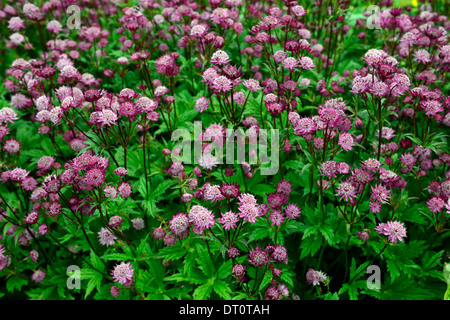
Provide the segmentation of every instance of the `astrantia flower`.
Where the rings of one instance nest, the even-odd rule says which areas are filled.
[[[40,158],[37,163],[37,167],[42,170],[48,170],[52,165],[55,161],[55,160],[53,157],[49,156],[44,156]]]
[[[118,226],[123,222],[123,218],[119,216],[115,215],[117,216],[112,216],[109,221],[108,225],[110,226],[108,227],[114,228]]]
[[[302,69],[307,70],[312,70],[315,66],[313,60],[311,58],[304,56],[299,59],[299,65]]]
[[[217,50],[212,56],[211,59],[211,63],[213,63],[219,65],[223,65],[229,62],[230,61],[229,57],[227,53],[221,50]]]
[[[121,263],[116,265],[112,271],[113,280],[125,286],[125,287],[129,287],[132,284],[133,280],[134,270],[132,267],[131,263],[126,263],[122,261]]]
[[[327,280],[327,276],[323,272],[314,270],[314,269],[311,268],[307,271],[306,276],[307,284],[311,285],[312,284],[315,286],[319,285],[321,282],[325,282]]]
[[[425,114],[428,116],[433,116],[443,111],[444,110],[441,103],[439,101],[435,100],[424,100],[426,101],[421,101],[420,106],[425,110]]]
[[[445,201],[442,198],[438,197],[433,197],[427,201],[427,205],[430,210],[431,211],[435,213],[442,211],[445,205]]]
[[[240,194],[239,185],[235,184],[236,183],[230,184],[224,183],[220,188],[220,190],[223,196],[229,199],[233,199],[238,197]]]
[[[62,31],[62,27],[61,23],[56,20],[53,20],[49,22],[48,21],[47,28],[49,31],[50,32],[56,34]]]
[[[333,176],[335,179],[337,172],[337,163],[334,161],[330,160],[323,163],[319,169],[319,170],[322,174],[323,175],[328,177],[328,179],[331,179]]]
[[[277,287],[273,286],[270,286],[266,291],[266,295],[265,300],[279,300],[280,296],[280,292]]]
[[[414,58],[420,63],[426,64],[430,62],[431,62],[431,56],[429,52],[427,50],[423,49],[417,49],[414,54]]]
[[[227,252],[228,257],[232,259],[233,258],[234,258],[238,257],[241,253],[239,249],[235,247],[232,247],[228,249]]]
[[[345,201],[349,201],[356,197],[356,190],[352,183],[348,182],[342,182],[337,189],[336,197],[337,196],[341,196],[340,200],[344,199]]]
[[[201,37],[206,33],[207,29],[205,25],[199,24],[194,26],[193,26],[191,30],[190,29],[190,34],[192,38]]]
[[[97,122],[103,126],[105,125],[109,126],[114,125],[116,125],[116,121],[118,118],[117,114],[113,111],[109,109],[104,109],[98,113],[98,115]]]
[[[29,178],[25,178],[22,182],[21,180],[21,187],[25,190],[29,191],[33,191],[36,188],[37,184],[37,180],[31,177],[27,177]]]
[[[102,245],[109,246],[111,246],[115,244],[115,240],[118,238],[107,229],[103,227],[102,227],[98,233],[99,241]]]
[[[175,245],[177,241],[177,239],[176,235],[170,233],[165,235],[163,241],[164,245],[168,247]]]
[[[190,210],[188,215],[190,219],[190,220],[194,225],[195,226],[200,229],[206,229],[210,228],[214,225],[215,221],[214,219],[214,215],[211,211],[204,207],[199,205],[194,205]]]
[[[12,109],[7,107],[0,109],[0,123],[5,123],[7,122],[14,123],[14,120],[18,120],[17,113]]]
[[[347,132],[344,132],[339,135],[338,145],[339,144],[345,151],[349,151],[353,149],[354,144],[354,140],[351,134]]]
[[[383,59],[387,57],[388,55],[387,53],[382,50],[378,49],[371,49],[367,51],[363,59],[364,59],[369,66],[376,66],[383,61]]]
[[[383,82],[381,81],[377,81],[371,85],[369,91],[373,94],[380,97],[383,97],[389,93],[389,86]]]
[[[144,219],[140,218],[136,218],[131,220],[133,228],[137,230],[140,230],[144,228],[145,226],[145,224]]]
[[[300,135],[303,136],[312,133],[316,131],[316,125],[313,119],[306,117],[305,118],[301,118],[297,120],[294,126],[294,131],[296,135]]]
[[[275,210],[270,213],[269,219],[271,222],[272,226],[277,225],[275,226],[280,226],[284,221],[285,217],[283,213],[279,210]]]
[[[239,216],[250,223],[255,223],[257,219],[260,215],[260,211],[258,206],[255,204],[247,203],[243,203],[245,204],[241,204],[238,208],[239,212]]]
[[[19,31],[23,29],[25,27],[24,22],[20,17],[12,17],[8,22],[8,28],[11,30],[15,31]]]
[[[117,298],[118,297],[120,293],[120,289],[116,286],[112,285],[114,286],[111,286],[110,290],[111,294],[114,298]]]
[[[251,91],[258,91],[262,89],[260,86],[258,81],[253,79],[248,79],[243,82],[244,86]]]
[[[199,165],[202,166],[202,167],[210,170],[218,164],[216,157],[210,154],[208,154],[200,156],[199,161]]]
[[[211,88],[213,89],[220,93],[224,93],[232,89],[232,83],[227,77],[223,76],[218,76],[218,77],[214,79]]]
[[[296,59],[292,57],[288,57],[282,61],[283,67],[287,69],[291,72],[293,72],[299,65],[299,61]]]
[[[256,205],[257,203],[257,201],[253,194],[247,193],[243,193],[239,196],[238,200],[240,201],[238,202],[240,205],[245,204],[251,204]]]
[[[224,199],[223,198],[223,196],[218,185],[212,185],[208,183],[208,184],[205,185],[203,192],[203,199],[207,201],[210,200],[212,203],[216,201]]]
[[[126,182],[122,182],[118,188],[119,195],[123,198],[127,198],[131,195],[132,191],[131,185],[130,184]]]
[[[101,170],[95,168],[87,171],[85,178],[86,179],[86,183],[93,186],[99,186],[102,184],[105,179],[105,173]]]
[[[163,239],[165,237],[166,233],[160,226],[159,228],[155,228],[152,232],[152,236],[156,239]]]
[[[38,221],[39,215],[37,211],[33,211],[27,215],[24,220],[27,224],[34,224]]]
[[[211,85],[215,79],[219,76],[218,71],[213,68],[208,68],[203,72],[202,77],[203,78],[202,82],[206,82],[207,84]]]
[[[46,277],[46,273],[44,271],[40,270],[35,270],[31,277],[31,281],[32,280],[37,283],[44,281],[44,280]]]
[[[3,147],[5,151],[11,154],[14,154],[19,152],[21,147],[21,143],[15,139],[14,138],[12,139],[6,140]]]
[[[292,12],[296,15],[294,16],[300,17],[305,15],[306,13],[305,9],[303,7],[299,5],[294,5],[296,6],[291,7]]]
[[[278,209],[282,206],[288,201],[288,197],[285,195],[281,193],[272,193],[267,196],[268,205],[273,209]]]
[[[279,50],[274,53],[273,56],[274,61],[279,62],[281,62],[287,58],[287,53],[285,51]],[[297,62],[297,61],[294,57],[295,62]]]
[[[408,166],[414,166],[415,162],[416,162],[416,158],[413,154],[409,153],[405,153],[400,156],[400,161],[401,161],[403,165]]]
[[[200,98],[196,100],[195,107],[195,109],[201,113],[209,108],[209,103],[210,101],[205,97],[200,97]]]
[[[362,162],[362,166],[370,171],[375,172],[379,170],[381,166],[381,164],[378,160],[373,158],[369,158],[369,159]]]
[[[288,181],[284,179],[283,179],[278,183],[277,188],[277,193],[281,193],[287,196],[289,196],[292,190],[292,184]]]
[[[189,218],[185,213],[180,212],[175,215],[172,218],[169,222],[170,228],[172,232],[176,235],[179,235],[188,229],[190,225]]]
[[[249,254],[249,260],[251,264],[257,267],[261,267],[267,264],[269,261],[270,260],[267,252],[258,247],[256,249],[252,249]]]
[[[271,257],[276,261],[281,262],[287,264],[288,262],[288,258],[287,249],[282,245],[276,245],[274,246],[270,246],[270,257]]]
[[[289,204],[285,207],[284,212],[288,219],[295,219],[300,216],[301,212],[301,210],[297,205],[293,204]]]
[[[374,187],[373,186],[371,187],[372,191],[372,198],[376,199],[378,202],[383,203],[387,203],[389,200],[391,191],[385,188],[383,185],[379,184]]]
[[[223,228],[227,230],[233,229],[237,227],[236,223],[239,221],[239,218],[237,214],[231,211],[227,211],[229,212],[221,213],[221,218],[218,219],[219,223],[221,223]]]
[[[241,264],[235,264],[232,269],[232,273],[237,277],[239,278],[243,276],[245,273],[246,266],[245,266]]]
[[[396,242],[401,241],[403,242],[405,237],[406,237],[406,228],[405,228],[403,223],[396,221],[389,221],[391,222],[383,223],[379,223],[375,229],[375,231],[379,233],[380,234],[388,236],[388,240],[394,243],[398,243]]]
[[[129,173],[128,172],[124,167],[116,167],[118,168],[114,169],[113,173],[120,176],[125,176]]]

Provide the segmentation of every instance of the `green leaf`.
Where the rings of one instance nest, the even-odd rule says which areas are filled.
[[[367,269],[370,263],[370,261],[367,261],[361,265],[356,269],[356,263],[355,258],[352,258],[352,260],[350,268],[350,279],[352,279],[351,283],[352,282],[356,280],[357,280],[367,272],[363,272],[363,271],[367,271]]]
[[[275,191],[275,187],[271,185],[267,184],[257,184],[251,188],[251,192],[256,195],[263,196],[274,192]]]
[[[193,299],[196,300],[206,300],[210,295],[212,291],[212,284],[208,282],[209,283],[205,283],[196,288],[193,294]]]
[[[229,276],[231,275],[233,265],[232,260],[228,260],[227,262],[222,264],[219,268],[218,271],[218,275],[219,279],[224,279]]]
[[[300,257],[300,260],[304,258],[309,255],[314,256],[320,248],[322,244],[324,238],[320,235],[314,235],[316,236],[311,236],[303,240],[302,241],[300,247],[302,249]]]
[[[301,169],[305,166],[303,162],[298,160],[289,160],[285,162],[283,162],[283,167],[296,170],[300,170]]]
[[[107,260],[123,261],[130,260],[130,258],[127,254],[121,253],[114,253],[110,254],[107,254],[102,256],[102,259]]]
[[[211,277],[215,274],[215,268],[212,261],[207,249],[203,247],[199,242],[196,247],[198,256],[199,258],[197,261],[199,265],[200,268],[205,275],[210,278]]]
[[[7,291],[11,293],[15,291],[16,290],[20,291],[22,287],[28,283],[27,280],[21,278],[17,276],[11,276],[6,282],[6,287]]]
[[[100,259],[94,252],[93,249],[90,253],[90,256],[93,267],[94,267],[100,271],[102,271],[104,270],[105,266]]]
[[[154,200],[155,199],[164,194],[168,188],[169,188],[175,185],[176,183],[176,181],[172,180],[164,180],[163,182],[159,183],[155,189],[151,192],[151,196]],[[153,186],[153,183],[152,184]]]
[[[349,284],[345,282],[339,291],[339,295],[340,295],[345,292],[349,292],[348,293],[350,300],[358,300],[358,293],[356,285],[356,283]]]
[[[164,247],[163,249],[159,250],[159,255],[164,258],[164,262],[166,262],[170,260],[177,260],[183,257],[186,253],[186,251],[184,247],[178,246],[172,246],[170,247]]]
[[[100,290],[100,286],[102,282],[102,275],[98,273],[95,274],[97,275],[93,277],[88,283],[85,295],[85,300],[93,290],[95,288],[97,288],[97,290]]]
[[[231,290],[228,284],[225,282],[221,280],[216,280],[214,283],[213,288],[214,290],[218,295],[226,300],[230,300],[231,299],[230,292],[231,294]]]
[[[328,243],[328,244],[332,245],[336,242],[334,242],[335,235],[334,231],[332,227],[328,225],[323,224],[319,226],[319,230],[325,239]]]
[[[263,239],[269,236],[269,229],[267,228],[255,228],[252,234],[249,236],[248,241],[249,243],[254,241]]]

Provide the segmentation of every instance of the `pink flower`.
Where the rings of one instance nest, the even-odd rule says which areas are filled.
[[[299,65],[302,69],[307,70],[312,70],[315,66],[313,60],[311,58],[304,56],[299,59]]]
[[[249,260],[251,264],[257,267],[261,267],[267,264],[270,260],[270,259],[267,252],[258,247],[256,249],[252,249],[249,254]]]
[[[354,140],[351,134],[347,132],[346,132],[339,134],[339,138],[338,143],[345,151],[349,151],[353,149],[354,144]]]
[[[248,79],[243,82],[244,86],[251,91],[258,91],[262,89],[260,86],[258,81],[253,79]]]
[[[24,22],[20,17],[12,17],[8,22],[8,28],[11,30],[15,31],[19,31],[23,29],[25,27]]]
[[[109,109],[103,109],[102,111],[98,113],[98,115],[97,122],[103,126],[106,125],[110,126],[112,125],[116,125],[116,121],[118,118],[117,114],[113,111]]]
[[[179,235],[188,229],[190,225],[189,218],[185,213],[180,212],[173,216],[171,220],[169,222],[171,231],[176,235]]]
[[[115,244],[115,240],[118,238],[107,229],[103,227],[102,227],[98,233],[99,241],[102,245],[109,246],[111,246]]]
[[[219,65],[223,65],[229,62],[230,61],[229,57],[226,52],[222,51],[223,50],[218,50],[212,55],[211,62],[212,63]]]
[[[431,211],[435,213],[442,211],[445,205],[445,201],[442,198],[438,197],[433,197],[427,201],[427,205],[430,210]]]
[[[388,240],[392,242],[393,243],[397,243],[398,241],[402,241],[403,243],[405,236],[406,238],[406,228],[405,228],[403,223],[396,221],[389,221],[391,222],[383,223],[379,223],[375,229],[375,231],[379,233],[380,234],[388,236]]]
[[[62,24],[55,20],[53,20],[49,22],[48,21],[47,28],[49,31],[50,32],[56,34],[62,31]]]
[[[200,98],[196,100],[195,107],[195,109],[201,113],[209,108],[209,103],[210,101],[205,97],[200,97]]]
[[[217,185],[211,185],[210,183],[206,183],[203,189],[203,199],[207,201],[210,200],[211,200],[212,203],[223,199],[224,197],[221,192],[220,187]]]
[[[190,210],[188,215],[190,219],[191,222],[198,228],[202,230],[210,228],[213,226],[215,222],[213,212],[204,207],[199,205],[194,205]]]
[[[223,228],[227,230],[233,229],[237,227],[236,223],[239,221],[239,218],[237,214],[231,211],[227,211],[229,212],[221,213],[221,218],[218,219],[219,223],[221,223]]]
[[[315,270],[311,268],[307,271],[306,276],[307,284],[316,286],[320,284],[320,282],[326,282],[327,278],[326,274],[320,271],[315,271]]]
[[[216,157],[208,153],[208,154],[200,156],[199,160],[199,165],[202,166],[202,167],[210,170],[218,164]]]
[[[134,270],[132,267],[131,263],[126,263],[122,261],[120,264],[116,265],[112,271],[113,280],[127,287],[128,287],[132,284],[133,280]]]
[[[14,123],[14,120],[18,120],[16,112],[13,109],[6,107],[0,110],[0,123],[5,123],[7,122]]]
[[[354,186],[349,182],[342,182],[338,188],[337,187],[337,192],[336,196],[341,196],[340,200],[344,199],[346,201],[350,201],[355,198],[356,198],[356,190]]]
[[[218,77],[214,79],[212,84],[211,88],[220,93],[224,93],[232,89],[232,83],[227,77],[223,76],[218,76]]]

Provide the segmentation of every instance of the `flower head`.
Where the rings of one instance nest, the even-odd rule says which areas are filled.
[[[375,231],[379,233],[380,234],[388,236],[388,240],[394,243],[398,243],[396,242],[401,241],[403,242],[405,237],[406,237],[406,228],[405,228],[403,223],[396,221],[389,221],[391,222],[383,223],[379,223],[375,229]]]
[[[132,267],[131,263],[126,263],[122,261],[121,263],[116,265],[112,271],[112,275],[114,280],[115,281],[127,287],[128,287],[132,284],[133,280],[134,270]]]

